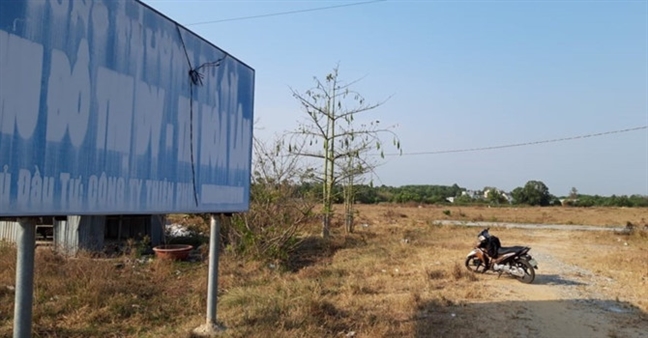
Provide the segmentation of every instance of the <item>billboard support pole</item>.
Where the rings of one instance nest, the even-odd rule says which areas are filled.
[[[20,228],[18,234],[17,243],[16,276],[14,314],[14,327],[13,338],[27,338],[31,337],[32,321],[33,288],[34,280],[35,233],[35,222],[33,218],[19,218],[18,223]]]
[[[226,217],[228,221],[232,214],[210,214],[210,234],[209,257],[208,283],[207,298],[207,306],[206,323],[194,330],[194,334],[201,336],[210,337],[214,336],[225,329],[217,324],[217,306],[218,284],[218,271],[220,232],[221,221]]]
[[[211,214],[210,217],[211,224],[210,229],[210,242],[209,261],[208,284],[207,310],[206,325],[216,325],[217,309],[218,272],[220,225],[221,219],[220,215]]]

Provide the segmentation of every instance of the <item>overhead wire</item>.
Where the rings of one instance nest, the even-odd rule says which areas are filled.
[[[367,1],[351,3],[321,7],[288,11],[263,14],[230,18],[213,20],[191,23],[184,25],[187,26],[193,26],[211,24],[219,23],[224,22],[237,21],[262,18],[278,16],[310,12],[326,10],[347,7],[365,5],[381,2],[388,1],[386,0],[370,0],[372,1]]]
[[[648,129],[648,125],[636,127],[589,134],[567,137],[546,140],[527,142],[502,145],[470,148],[445,150],[413,152],[407,153],[394,153],[384,154],[384,156],[406,156],[429,155],[433,155],[454,153],[473,152],[509,148],[527,146],[550,143],[562,142],[588,138],[598,137],[607,135],[625,133],[640,130]]]
[[[542,144],[562,142],[603,136],[630,132],[640,130],[648,129],[648,125],[636,127],[582,135],[553,139],[519,143],[493,146],[457,149],[403,153],[387,153],[383,156],[408,156],[431,155],[483,151],[528,146]],[[388,0],[373,0],[337,5],[327,6],[321,7],[263,14],[230,18],[190,23],[184,26],[193,26],[219,23],[224,22],[247,20],[270,17],[287,15],[318,11],[355,6],[366,5],[374,3],[383,2]]]

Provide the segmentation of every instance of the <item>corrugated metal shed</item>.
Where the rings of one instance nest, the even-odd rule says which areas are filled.
[[[138,240],[148,237],[153,245],[156,245],[162,242],[164,231],[165,219],[165,215],[141,215],[135,216],[132,215],[128,216],[108,216],[106,221],[105,232],[105,239],[118,240],[129,238],[132,238]]]
[[[103,250],[106,219],[106,216],[68,216],[68,224],[77,227],[78,231],[78,250],[97,251]]]
[[[87,251],[103,251],[106,240],[124,240],[128,238],[140,240],[146,236],[150,239],[152,246],[158,245],[163,242],[165,215],[130,215],[128,216],[78,216],[56,217],[53,223],[53,243],[56,250],[69,255],[76,255],[80,250]],[[0,240],[10,243],[15,243],[19,229],[18,222],[0,221]]]
[[[0,241],[6,241],[4,242],[14,243],[16,242],[19,229],[19,226],[17,222],[9,221],[0,221]]]
[[[151,236],[150,234],[152,244],[154,247],[162,243],[164,239],[165,230],[166,222],[166,215],[151,215],[151,220],[150,218],[151,226],[150,224]]]
[[[16,221],[0,221],[0,240],[9,243],[15,243],[18,238],[18,235],[20,231],[20,224]],[[42,217],[37,224],[37,236],[45,236],[52,233],[45,230],[42,229],[47,227],[52,225],[52,217]]]
[[[106,220],[106,216],[68,216],[67,219],[57,219],[54,223],[54,247],[59,251],[70,255],[74,255],[80,250],[95,251],[99,251],[103,250],[104,244],[104,232]]]

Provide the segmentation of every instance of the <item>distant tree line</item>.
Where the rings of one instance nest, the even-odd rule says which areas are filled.
[[[597,195],[585,195],[579,194],[576,199],[565,201],[565,205],[570,206],[582,207],[605,206],[628,207],[648,207],[648,197],[636,194],[628,196],[626,195],[619,195],[621,196],[613,195],[608,197]]]
[[[451,186],[441,185],[408,185],[397,187],[383,185],[375,186],[364,184],[355,186],[355,203],[369,204],[386,203],[405,203],[454,205],[518,205],[541,206],[563,206],[586,207],[604,206],[625,207],[648,207],[648,196],[640,195],[618,195],[607,196],[578,194],[574,188],[568,196],[558,197],[551,194],[547,186],[542,181],[529,181],[524,186],[515,188],[509,193],[503,191],[493,187],[486,187],[480,190],[471,190],[461,187],[456,184]],[[307,194],[317,196],[321,195],[322,189],[321,184],[311,183],[302,183],[298,190],[302,194]],[[343,203],[343,190],[340,185],[333,187],[334,203]]]

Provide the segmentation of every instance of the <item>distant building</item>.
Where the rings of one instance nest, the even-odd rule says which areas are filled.
[[[471,198],[472,199],[480,199],[482,198],[482,194],[481,191],[469,190],[464,190],[466,191],[462,191],[462,196],[467,196]]]
[[[561,206],[573,206],[577,204],[579,200],[578,198],[562,198],[558,200],[561,202]]]
[[[494,188],[484,189],[483,197],[484,199],[488,199],[488,197],[491,192],[491,191],[495,191],[499,193],[502,198],[505,199],[510,205],[513,201],[513,199],[511,194],[500,189]]]

